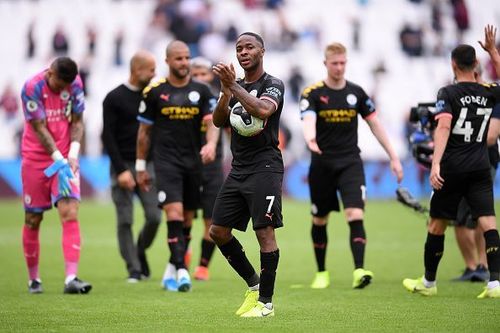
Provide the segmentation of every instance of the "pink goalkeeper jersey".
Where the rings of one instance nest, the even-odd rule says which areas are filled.
[[[22,103],[25,119],[25,124],[22,139],[21,149],[22,159],[29,160],[35,162],[50,163],[52,159],[38,138],[33,128],[29,122],[33,120],[46,119],[47,127],[61,153],[66,157],[69,151],[70,141],[70,124],[71,114],[81,114],[84,110],[84,97],[82,81],[78,75],[71,85],[58,93],[53,92],[49,87],[45,78],[46,69],[27,81],[24,85],[21,93]]]

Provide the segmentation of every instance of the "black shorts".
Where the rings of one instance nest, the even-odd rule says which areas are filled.
[[[201,173],[200,169],[191,170],[181,168],[172,164],[168,165],[162,162],[162,165],[155,164],[156,184],[158,195],[158,205],[161,209],[166,204],[177,202],[182,202],[184,210],[195,210],[200,206],[201,188]]]
[[[245,231],[250,218],[252,218],[253,228],[255,230],[269,226],[276,228],[283,227],[282,216],[282,187],[283,173],[262,172],[258,173],[245,175],[235,175],[230,173],[223,184],[215,203],[213,214],[213,224],[224,227]]]
[[[218,193],[221,188],[223,181],[223,170],[221,160],[217,160],[212,163],[203,166],[202,177],[201,207],[203,212],[203,219],[211,219],[212,217],[214,204]]]
[[[493,184],[489,168],[481,170],[455,174],[443,174],[444,184],[440,190],[434,190],[431,197],[430,208],[430,216],[434,218],[453,220],[457,218],[458,205],[464,197],[470,207],[472,219],[476,219],[482,216],[495,216],[493,193]]]
[[[339,211],[340,207],[337,192],[338,190],[341,196],[344,208],[357,208],[364,209],[364,205],[366,189],[365,184],[365,177],[362,160],[359,156],[353,156],[352,158],[335,160],[327,158],[312,157],[308,178],[310,190],[311,204],[311,212],[313,216],[324,217],[331,211]]]
[[[467,202],[464,198],[461,199],[459,203],[457,211],[457,215],[455,220],[450,220],[450,224],[451,226],[460,227],[466,227],[470,229],[475,229],[477,226],[477,220],[474,220],[472,217],[470,208]]]

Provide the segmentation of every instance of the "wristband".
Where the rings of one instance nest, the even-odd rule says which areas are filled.
[[[136,159],[135,166],[135,170],[138,172],[145,171],[146,169],[146,160],[142,159]]]
[[[59,150],[55,150],[51,155],[51,158],[55,161],[63,160],[64,158],[62,154]]]
[[[72,141],[70,145],[70,149],[68,154],[68,158],[77,159],[78,159],[80,148],[81,144],[80,143],[76,141]]]

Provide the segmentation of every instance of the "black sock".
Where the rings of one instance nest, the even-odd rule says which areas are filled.
[[[279,260],[279,248],[278,250],[271,252],[266,253],[260,252],[261,269],[260,278],[259,297],[259,301],[265,304],[267,303],[271,303],[274,290],[276,272]]]
[[[191,240],[191,227],[183,227],[183,233],[185,241],[185,251],[187,251],[189,244]]]
[[[498,230],[494,229],[485,232],[484,235],[486,247],[486,252],[488,267],[490,273],[490,277],[489,281],[499,280],[500,270],[500,240]]]
[[[252,287],[259,284],[259,277],[256,273],[254,269],[247,258],[245,253],[241,245],[237,239],[234,237],[227,243],[219,246],[220,251],[226,258],[228,262],[232,267],[246,282],[249,287]]]
[[[319,272],[325,271],[325,261],[327,245],[328,242],[326,225],[318,225],[312,224],[311,235],[313,243],[314,251],[318,269]]]
[[[366,242],[366,235],[365,230],[363,224],[363,220],[353,220],[348,223],[350,230],[350,245],[353,257],[355,269],[363,268],[364,264],[364,258]]]
[[[199,265],[204,267],[208,267],[211,258],[213,254],[215,248],[215,244],[213,241],[209,240],[203,238],[201,242],[201,256]]]
[[[184,258],[185,250],[185,244],[183,232],[183,221],[167,221],[167,229],[168,237],[167,241],[171,252],[170,262],[175,265],[176,269],[185,268]]]
[[[427,238],[425,245],[424,255],[425,277],[426,280],[431,282],[436,280],[436,274],[439,263],[443,255],[444,247],[444,243],[445,235],[435,235],[428,233]]]

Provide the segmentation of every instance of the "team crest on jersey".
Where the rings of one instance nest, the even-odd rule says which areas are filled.
[[[188,98],[192,103],[197,104],[200,99],[200,95],[199,92],[195,91],[191,91],[188,95]]]
[[[69,100],[70,96],[70,93],[68,91],[64,90],[60,93],[60,98],[64,101],[65,101]]]
[[[299,104],[300,110],[303,111],[307,110],[310,105],[307,99],[301,99],[300,103]]]
[[[26,194],[24,197],[24,200],[25,204],[30,205],[32,201],[32,199],[30,195]]]
[[[256,92],[258,91],[254,89],[250,91],[249,94],[255,97],[256,97],[258,92]]]
[[[31,100],[26,103],[26,107],[29,112],[34,112],[38,109],[38,105],[36,101],[32,100]]]
[[[353,106],[356,105],[357,101],[357,97],[353,94],[348,94],[346,98],[346,100],[348,104]]]
[[[138,108],[139,113],[144,113],[146,110],[146,105],[144,101],[142,99],[139,105],[139,110]]]

